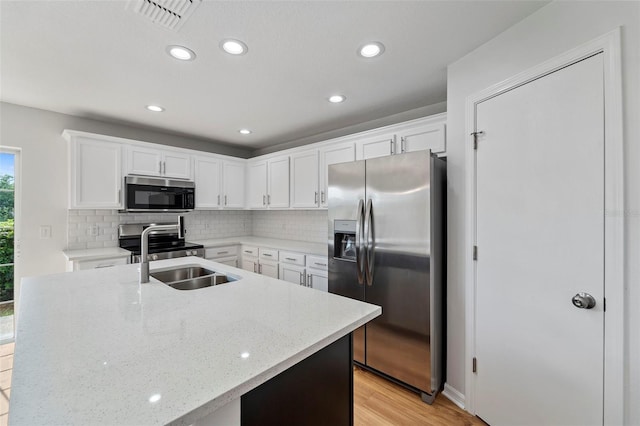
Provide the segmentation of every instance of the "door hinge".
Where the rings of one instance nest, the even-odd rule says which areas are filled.
[[[475,356],[472,361],[472,371],[473,373],[477,373],[477,360]]]
[[[484,133],[484,131],[477,131],[479,132],[474,132],[469,135],[473,136],[474,140],[473,145],[474,143],[474,150],[477,150],[478,144],[478,136],[483,135]]]
[[[473,260],[476,261],[478,260],[478,248],[477,246],[473,246]]]

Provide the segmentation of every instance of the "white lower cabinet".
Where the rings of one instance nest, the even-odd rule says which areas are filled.
[[[231,266],[238,267],[238,245],[233,245],[229,246],[215,247],[205,248],[205,259],[211,260]]]
[[[248,271],[264,275],[275,278],[279,278],[278,261],[278,251],[271,249],[259,247],[242,245],[241,250],[241,268]]]
[[[67,271],[76,271],[92,269],[96,269],[112,267],[121,265],[125,265],[129,263],[129,257],[118,257],[116,258],[108,258],[96,260],[76,261],[72,261],[68,262]]]
[[[328,270],[327,272],[328,261],[327,257],[319,256],[306,256],[306,278],[307,286],[323,291],[328,291]]]
[[[280,279],[286,281],[290,282],[295,284],[306,285],[306,277],[305,273],[306,271],[305,267],[302,267],[290,264],[280,263]]]
[[[265,261],[260,259],[258,265],[258,273],[264,275],[274,278],[279,278],[278,263],[274,262]]]

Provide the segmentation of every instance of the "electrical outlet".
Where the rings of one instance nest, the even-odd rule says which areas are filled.
[[[99,229],[98,225],[91,225],[90,227],[89,225],[88,231],[89,235],[94,237],[99,235]]]
[[[52,234],[52,229],[51,225],[41,225],[39,229],[40,239],[50,239]]]

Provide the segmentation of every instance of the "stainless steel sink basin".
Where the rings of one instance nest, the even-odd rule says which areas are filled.
[[[192,290],[226,283],[230,281],[226,275],[222,275],[214,274],[216,275],[205,276],[197,278],[180,281],[171,283],[166,283],[171,287],[180,290]]]
[[[198,266],[189,266],[187,267],[183,267],[155,272],[150,273],[151,276],[162,282],[167,283],[191,279],[215,274],[215,272]]]
[[[177,268],[152,271],[150,276],[175,289],[182,290],[193,290],[218,285],[237,280],[237,278],[198,266],[186,266]]]

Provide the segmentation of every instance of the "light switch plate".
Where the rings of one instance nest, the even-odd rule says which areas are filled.
[[[52,234],[52,229],[51,225],[41,225],[39,229],[40,239],[50,239]]]

